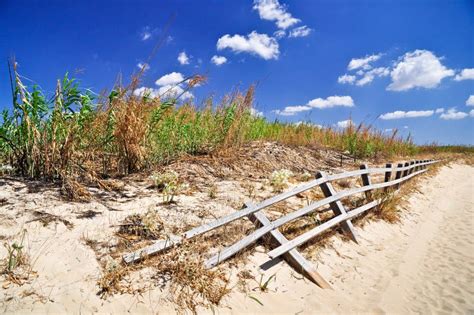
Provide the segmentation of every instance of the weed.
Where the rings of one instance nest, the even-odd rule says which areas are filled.
[[[266,292],[268,291],[268,287],[272,279],[276,279],[276,274],[271,275],[268,279],[264,281],[264,276],[265,275],[261,274],[260,280],[258,284],[259,284],[259,288],[261,292]]]
[[[216,184],[212,184],[209,188],[208,191],[208,195],[210,199],[215,199],[217,196],[217,186]]]
[[[163,203],[169,204],[174,202],[174,197],[183,190],[187,188],[186,184],[180,182],[178,174],[175,171],[169,170],[162,173],[154,173],[151,177],[154,182],[155,186],[162,192],[163,196]]]
[[[293,176],[293,174],[291,171],[284,169],[276,171],[275,171],[271,174],[270,179],[270,183],[273,187],[275,192],[281,192],[286,188],[288,187],[288,181],[291,176]]]

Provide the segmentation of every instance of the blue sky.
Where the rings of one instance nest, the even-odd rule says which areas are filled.
[[[399,129],[401,134],[411,133],[417,143],[474,144],[474,1],[352,1],[283,0],[241,1],[44,1],[0,0],[0,57],[3,61],[0,71],[0,108],[10,108],[10,91],[6,61],[12,55],[16,56],[21,74],[52,93],[56,80],[68,71],[80,79],[83,86],[99,91],[111,88],[119,72],[127,79],[145,62],[157,41],[163,38],[165,43],[150,62],[138,94],[146,89],[155,96],[168,91],[179,91],[180,87],[174,85],[180,78],[197,73],[208,76],[208,82],[183,97],[193,97],[198,104],[212,94],[217,99],[238,87],[243,89],[257,82],[256,109],[268,118],[292,122],[305,121],[328,126],[343,126],[350,117],[355,122],[372,123],[381,130]]]

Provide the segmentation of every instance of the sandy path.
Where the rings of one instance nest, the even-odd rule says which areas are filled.
[[[234,294],[229,301],[229,308],[223,312],[274,313],[361,313],[380,314],[435,313],[458,314],[474,313],[474,168],[464,165],[453,165],[449,167],[443,167],[435,177],[423,180],[419,193],[413,194],[408,201],[407,211],[401,224],[391,225],[384,222],[374,222],[358,228],[361,238],[360,246],[335,239],[332,247],[324,250],[316,257],[312,257],[321,274],[333,284],[334,291],[322,290],[294,278],[286,267],[278,266],[265,272],[265,278],[272,274],[277,273],[277,279],[271,286],[271,293],[253,293],[264,305],[263,307],[242,294]],[[262,253],[261,259],[266,259]]]

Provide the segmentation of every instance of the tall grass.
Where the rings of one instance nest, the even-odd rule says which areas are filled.
[[[167,163],[185,154],[205,154],[219,150],[236,148],[246,143],[257,140],[275,141],[290,145],[327,147],[347,152],[357,158],[414,154],[417,148],[409,138],[401,138],[395,133],[386,135],[366,125],[350,126],[343,130],[318,127],[308,123],[296,125],[277,121],[270,121],[252,114],[254,87],[250,87],[245,93],[236,92],[225,97],[217,104],[210,98],[205,101],[204,105],[198,106],[190,102],[181,103],[175,98],[152,98],[148,95],[136,96],[132,92],[139,79],[134,79],[129,87],[116,86],[108,95],[98,96],[89,90],[81,89],[77,81],[66,76],[58,82],[55,94],[48,98],[37,86],[27,87],[22,81],[14,65],[10,77],[12,86],[13,102],[11,110],[3,112],[0,128],[0,157],[3,163],[11,164],[18,174],[35,178],[44,177],[51,179],[81,178],[92,181],[112,175],[125,174],[142,170],[157,164]],[[187,79],[187,90],[204,81],[204,77],[197,76]]]

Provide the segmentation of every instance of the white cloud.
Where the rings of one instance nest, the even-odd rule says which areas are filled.
[[[286,7],[278,2],[278,0],[255,0],[254,3],[253,9],[258,11],[260,18],[266,20],[272,21],[276,21],[278,28],[282,29],[286,29],[291,26],[301,21],[296,18],[292,17],[292,15],[286,11]]]
[[[291,30],[288,37],[293,38],[301,37],[305,37],[309,35],[312,31],[312,29],[307,27],[305,24],[304,26],[298,27]]]
[[[474,109],[470,111],[469,114],[470,117],[474,117]]]
[[[143,28],[140,34],[140,37],[142,41],[146,41],[152,38],[152,33],[153,33],[150,27],[148,26],[147,26]]]
[[[189,58],[186,53],[187,52],[183,51],[178,55],[177,59],[181,65],[185,65],[189,64]]]
[[[383,120],[401,119],[406,118],[427,117],[431,116],[435,113],[434,112],[433,110],[428,110],[424,111],[398,111],[387,113],[384,114],[379,117]]]
[[[474,80],[474,68],[470,68],[468,69],[464,69],[454,77],[454,80],[458,81],[467,80]]]
[[[154,82],[158,87],[157,89],[145,87],[141,87],[134,90],[133,94],[137,96],[147,96],[153,98],[157,97],[166,98],[179,98],[183,100],[189,99],[194,97],[192,93],[188,91],[183,88],[184,78],[182,74],[178,72],[174,72],[164,75]],[[200,85],[194,85],[196,87]]]
[[[284,30],[279,30],[275,31],[273,35],[278,39],[280,39],[286,36],[286,31]]]
[[[228,48],[237,53],[245,52],[257,55],[266,60],[273,59],[278,59],[279,53],[279,47],[278,43],[275,38],[269,36],[265,34],[260,34],[254,31],[246,36],[238,35],[239,34],[231,36],[232,35],[227,34],[218,39],[216,46],[218,50],[222,50]]]
[[[474,95],[470,95],[468,99],[466,101],[465,105],[470,106],[474,106]]]
[[[355,84],[358,86],[363,86],[372,82],[375,77],[382,77],[387,76],[390,74],[390,70],[387,68],[383,67],[379,67],[368,71],[364,73],[363,72],[363,77],[358,80]]]
[[[457,111],[455,108],[450,108],[452,109],[447,110],[447,112],[441,114],[440,117],[441,119],[448,120],[459,120],[464,118],[468,116],[469,114],[462,112]]]
[[[307,111],[311,110],[311,107],[307,106],[288,106],[281,110],[274,110],[273,112],[277,114],[277,115],[286,116],[292,116],[300,112]]]
[[[297,126],[304,125],[312,127],[319,129],[322,129],[323,127],[322,125],[313,123],[309,121],[296,121],[298,122],[294,122],[293,125]]]
[[[194,97],[192,93],[188,91],[184,91],[184,89],[179,85],[164,85],[166,86],[161,86],[158,90],[158,95],[159,95],[163,98],[175,98],[179,97],[184,100],[189,99]]]
[[[441,64],[440,59],[431,52],[426,50],[414,50],[416,51],[406,53],[403,57],[402,56],[391,72],[392,83],[387,88],[387,90],[396,91],[403,91],[418,87],[429,88],[433,88],[439,85],[443,78],[455,75],[454,71]]]
[[[338,78],[338,83],[345,84],[353,84],[355,82],[356,78],[356,76],[352,75],[345,74],[339,77]]]
[[[383,55],[381,54],[375,54],[377,55],[372,55],[368,56],[368,55],[362,58],[355,58],[350,61],[348,65],[348,70],[355,70],[361,68],[365,70],[369,70],[373,67],[369,64],[378,60]]]
[[[308,102],[306,105],[290,106],[285,107],[283,110],[274,110],[273,112],[279,115],[286,116],[292,116],[300,112],[308,111],[314,108],[322,109],[336,107],[336,106],[349,107],[353,107],[354,105],[353,99],[349,96],[330,96],[325,99],[319,98],[314,99]]]
[[[165,99],[168,98],[176,98],[178,97],[183,100],[189,99],[194,97],[192,93],[188,91],[184,91],[184,89],[179,85],[165,85],[167,86],[162,86],[157,89],[144,87],[137,88],[133,92],[134,95],[143,97],[144,96],[152,98],[160,97]]]
[[[342,128],[347,128],[352,125],[353,125],[353,124],[352,120],[348,119],[350,120],[345,120],[337,122],[336,125],[337,127]]]
[[[330,108],[338,106],[347,107],[353,107],[354,105],[353,99],[349,96],[330,96],[325,99],[319,98],[314,99],[308,102],[307,105],[313,108],[320,108],[318,109]]]
[[[219,56],[215,55],[211,58],[211,62],[218,66],[219,66],[227,62],[227,58],[223,56]]]
[[[160,95],[156,89],[144,87],[141,87],[134,90],[133,93],[136,96],[141,96],[141,97],[145,96],[153,98],[154,98]]]
[[[137,65],[137,66],[140,70],[144,69],[144,71],[146,71],[150,69],[150,66],[146,63],[139,62]]]
[[[178,84],[184,81],[184,78],[182,74],[177,72],[174,72],[164,75],[157,80],[156,80],[155,84],[159,86],[174,85]]]
[[[262,117],[264,116],[262,111],[259,111],[252,107],[250,109],[250,114],[255,117]]]
[[[444,112],[446,110],[443,108],[437,108],[435,111],[436,114],[439,114]]]

